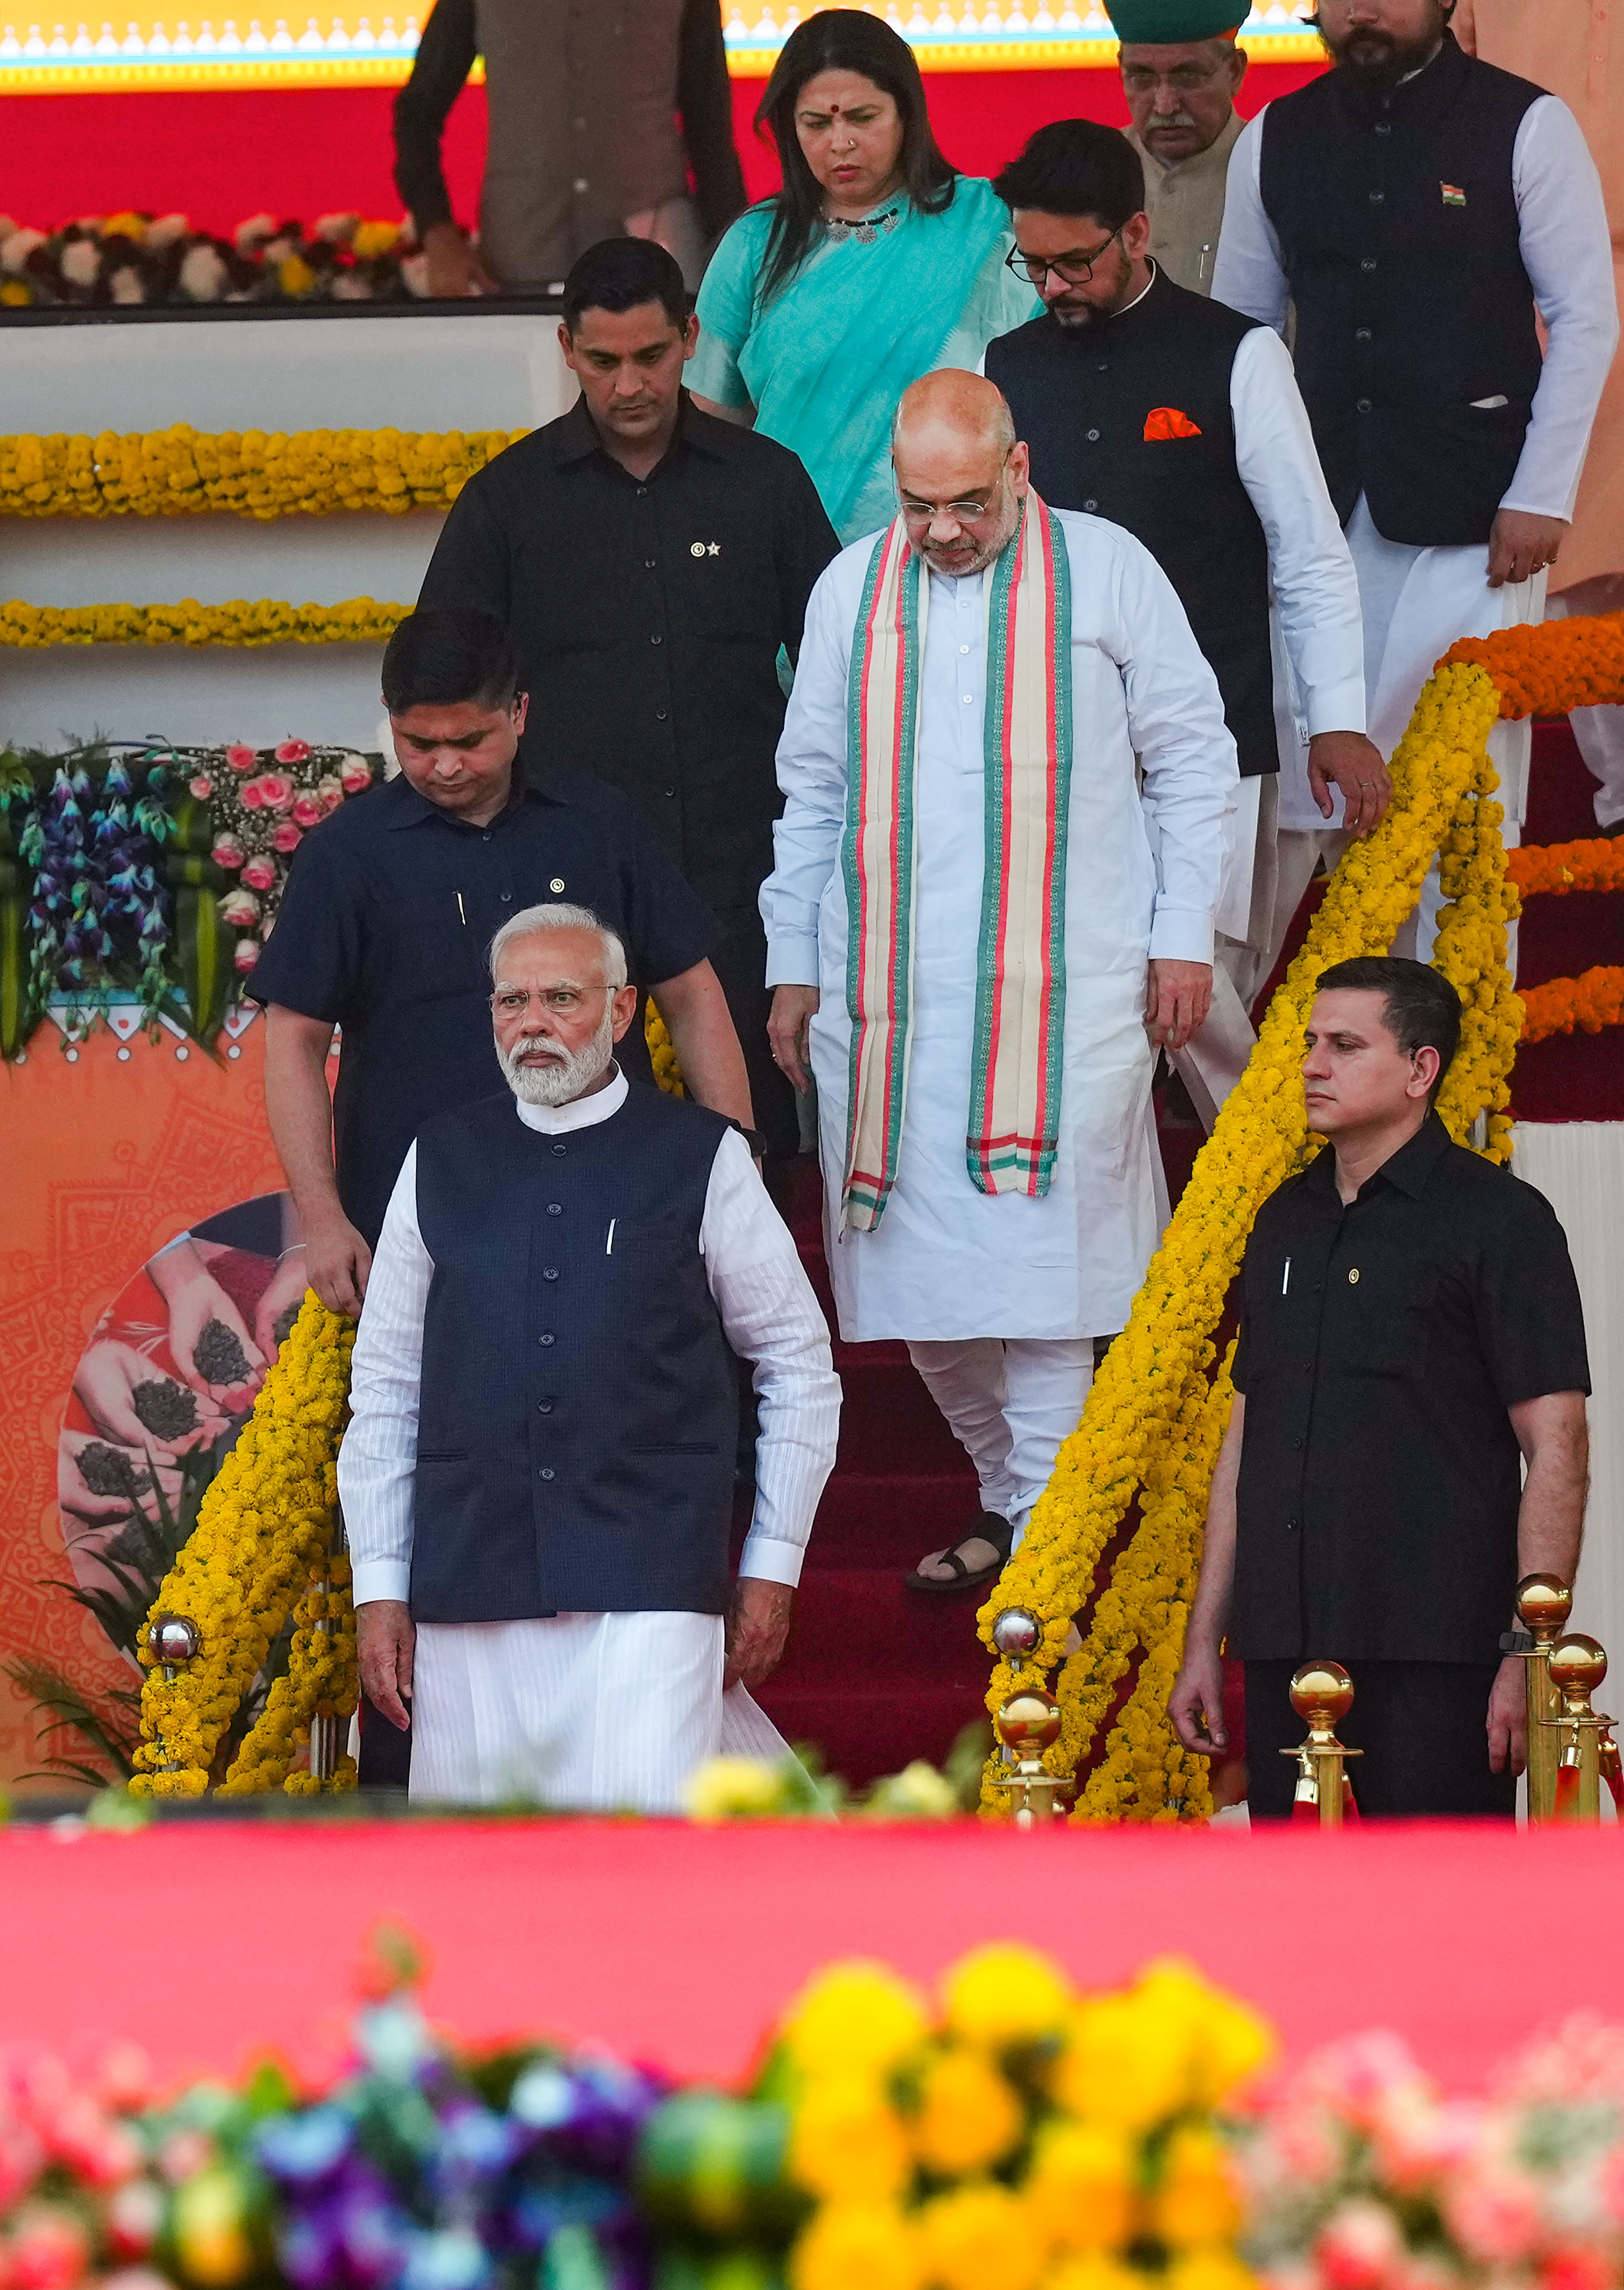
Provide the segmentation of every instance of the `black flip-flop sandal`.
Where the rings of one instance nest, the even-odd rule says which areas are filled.
[[[975,1524],[942,1553],[942,1560],[954,1570],[951,1579],[931,1578],[915,1570],[904,1577],[906,1587],[925,1591],[956,1594],[981,1588],[997,1578],[1010,1557],[1013,1530],[1011,1523],[996,1514],[982,1512]],[[972,1571],[960,1554],[963,1544],[972,1539],[990,1541],[1000,1555],[992,1564]]]

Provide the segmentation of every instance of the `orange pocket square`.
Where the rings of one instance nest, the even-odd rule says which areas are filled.
[[[1152,410],[1146,418],[1142,436],[1147,443],[1198,436],[1203,432],[1186,414],[1175,408],[1164,406]]]

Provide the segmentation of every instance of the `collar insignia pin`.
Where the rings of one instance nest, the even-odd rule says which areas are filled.
[[[564,878],[553,877],[549,884],[549,891],[556,895],[560,894],[565,890],[565,884]]]
[[[715,557],[719,556],[721,551],[719,543],[713,541],[708,544],[707,552],[709,556]]]
[[[706,553],[706,543],[697,540],[691,545],[691,555],[696,558],[703,557]]]

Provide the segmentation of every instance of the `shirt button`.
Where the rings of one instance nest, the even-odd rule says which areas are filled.
[[[652,558],[644,559],[645,569],[656,569],[657,560]]]
[[[545,1268],[542,1276],[545,1281],[552,1282],[557,1280],[560,1276],[556,1268]]]
[[[563,1213],[562,1205],[555,1203],[548,1205],[548,1213],[552,1216],[560,1216]]]
[[[555,1404],[550,1397],[537,1402],[537,1412],[543,1414],[551,1413]]]
[[[1373,273],[1378,267],[1376,259],[1367,257],[1361,260],[1360,268],[1362,272],[1367,274]]]
[[[973,704],[973,695],[967,693],[961,695],[962,704]]]
[[[512,892],[505,891],[500,893],[500,902],[507,903],[511,902]]]
[[[1297,1530],[1299,1522],[1292,1518],[1285,1522],[1285,1532],[1290,1533]]]
[[[562,1142],[555,1142],[551,1149],[555,1156],[564,1156],[568,1148]]]
[[[636,496],[642,497],[646,494],[649,489],[646,485],[639,484],[636,488]]]
[[[662,643],[663,639],[660,634],[656,633],[652,636],[650,640],[652,645],[658,646]]]
[[[482,841],[488,844],[492,839],[492,836],[491,831],[487,830],[483,832],[482,837]]]
[[[675,787],[667,787],[662,791],[664,797],[668,799],[674,799],[677,792]]]
[[[1350,1285],[1357,1285],[1360,1279],[1360,1272],[1357,1267],[1348,1269],[1348,1280]]]
[[[583,194],[588,189],[588,179],[581,178],[574,179],[573,188],[577,195]]]
[[[1108,361],[1102,360],[1098,363],[1096,370],[1100,372],[1103,373],[1108,371]]]
[[[555,1470],[551,1468],[543,1467],[539,1473],[539,1477],[544,1481],[552,1481],[556,1476]]]
[[[1099,442],[1101,434],[1098,427],[1088,429],[1086,435],[1088,442]]]
[[[1359,342],[1369,342],[1372,338],[1372,330],[1368,326],[1362,326],[1355,330],[1355,340]]]
[[[1384,137],[1390,135],[1391,132],[1390,123],[1385,122],[1380,122],[1375,124],[1374,132],[1378,136]]]
[[[962,655],[967,655],[970,651],[971,647],[967,645],[960,645],[959,651]]]
[[[1361,397],[1356,402],[1356,411],[1361,413],[1369,413],[1372,409],[1372,401],[1367,397]]]
[[[657,721],[663,722],[668,721],[668,710],[663,707],[655,710]]]
[[[1370,204],[1373,206],[1380,206],[1385,203],[1385,193],[1380,189],[1371,190],[1368,196]]]
[[[540,1344],[544,1347],[551,1347],[556,1341],[553,1333],[542,1333],[539,1338]]]
[[[1303,1444],[1302,1439],[1299,1438],[1293,1440],[1292,1445],[1294,1450],[1300,1451]]]
[[[1097,508],[1098,505],[1096,500],[1092,498],[1084,500],[1083,506],[1085,512],[1094,512]]]

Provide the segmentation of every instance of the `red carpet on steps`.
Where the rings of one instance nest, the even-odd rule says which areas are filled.
[[[900,1578],[924,1553],[963,1533],[977,1509],[974,1477],[899,1344],[843,1345],[834,1347],[845,1393],[838,1462],[817,1517],[787,1660],[758,1697],[789,1740],[818,1745],[830,1767],[858,1786],[919,1756],[939,1762],[960,1726],[981,1715],[988,1661],[975,1631],[976,1594],[940,1596],[907,1590]],[[1514,1110],[1522,1120],[1624,1119],[1624,1028],[1596,1037],[1556,1037],[1523,1051],[1513,1077]],[[1624,895],[1591,893],[1532,900],[1521,925],[1519,975],[1526,984],[1624,960]],[[1526,842],[1548,843],[1595,835],[1591,781],[1565,721],[1536,725]],[[809,1164],[797,1171],[789,1218],[832,1329],[835,1322],[823,1253],[817,1174]],[[1171,1191],[1176,1199],[1202,1138],[1196,1131],[1171,1130],[1162,1139]],[[1321,891],[1310,891],[1273,985],[1297,949]]]

